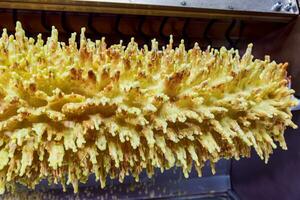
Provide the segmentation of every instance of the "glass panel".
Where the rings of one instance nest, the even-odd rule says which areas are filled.
[[[157,169],[153,177],[149,179],[145,173],[140,174],[140,182],[135,182],[132,177],[126,177],[123,183],[119,183],[118,180],[108,180],[107,185],[104,189],[100,189],[99,183],[94,181],[94,177],[91,177],[86,184],[80,184],[79,193],[74,195],[71,185],[67,188],[67,192],[62,192],[61,185],[54,185],[48,186],[47,181],[43,181],[34,191],[30,191],[21,186],[18,186],[17,191],[14,195],[8,194],[5,196],[14,198],[19,197],[27,197],[31,199],[35,197],[39,199],[72,199],[76,197],[80,199],[141,199],[164,198],[168,199],[172,198],[181,199],[189,199],[193,198],[202,199],[230,199],[227,194],[231,189],[229,172],[231,160],[220,160],[216,165],[216,175],[212,175],[209,163],[206,163],[203,169],[203,177],[198,177],[197,172],[193,169],[188,179],[184,178],[183,174],[180,168],[173,168],[162,173]]]

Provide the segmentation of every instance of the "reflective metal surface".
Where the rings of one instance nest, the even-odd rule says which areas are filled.
[[[165,1],[159,0],[46,0],[42,1],[36,0],[2,0],[0,3],[0,8],[26,9],[45,10],[73,11],[86,12],[116,13],[121,14],[138,14],[147,15],[168,16],[191,17],[221,18],[228,17],[268,20],[275,21],[288,21],[299,14],[299,12],[296,0],[225,0],[163,0]]]
[[[229,176],[231,160],[220,160],[216,165],[217,174],[212,176],[210,167],[208,162],[203,168],[202,177],[199,178],[195,170],[191,171],[189,178],[185,178],[180,168],[173,168],[162,173],[157,169],[152,179],[147,177],[146,173],[141,173],[139,182],[135,182],[132,177],[126,177],[123,183],[120,183],[116,180],[107,179],[107,186],[103,189],[100,188],[99,182],[94,182],[94,177],[90,177],[89,181],[85,184],[79,185],[79,194],[73,194],[73,190],[71,186],[67,186],[67,191],[63,193],[60,185],[53,185],[49,186],[46,181],[42,182],[35,190],[28,190],[20,185],[15,194],[8,194],[4,195],[4,198],[18,199],[22,198],[29,199],[87,199],[97,199],[101,200],[108,199],[172,199],[210,199],[221,200],[237,199],[231,191],[230,174]]]

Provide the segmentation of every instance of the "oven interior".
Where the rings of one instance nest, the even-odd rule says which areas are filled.
[[[105,37],[108,46],[122,41],[126,45],[133,36],[140,46],[145,44],[150,45],[153,38],[158,40],[160,48],[169,43],[169,36],[173,34],[175,47],[183,38],[187,49],[193,47],[195,42],[198,42],[201,49],[205,49],[209,46],[216,48],[224,47],[239,49],[241,55],[249,43],[257,43],[259,47],[267,45],[272,46],[269,39],[264,39],[275,33],[285,33],[286,28],[291,29],[292,25],[299,14],[297,1],[276,1],[270,0],[263,4],[257,0],[252,1],[251,5],[244,0],[227,2],[214,0],[197,2],[189,1],[86,1],[37,1],[33,0],[27,1],[0,1],[0,28],[7,28],[9,33],[13,35],[16,22],[20,21],[28,36],[36,38],[38,33],[42,33],[43,40],[50,36],[52,25],[59,30],[59,41],[67,41],[71,33],[80,31],[81,27],[86,27],[86,34],[89,39],[96,40]],[[172,169],[163,173],[156,171],[154,178],[150,179],[144,174],[140,177],[140,183],[134,182],[133,178],[129,177],[122,184],[114,180],[109,180],[108,185],[105,189],[100,189],[99,183],[93,182],[93,177],[85,184],[81,185],[79,194],[74,195],[71,187],[63,194],[60,186],[48,186],[46,181],[42,183],[34,191],[26,189],[20,186],[15,194],[6,194],[6,198],[18,198],[22,196],[27,198],[56,199],[70,199],[74,198],[85,199],[191,199],[239,199],[232,188],[231,179],[231,160],[221,160],[216,167],[217,175],[212,176],[208,162],[204,169],[202,178],[198,178],[194,170],[188,179],[184,178],[180,169]],[[258,49],[254,54],[258,57],[264,56]],[[291,66],[292,80],[297,75]],[[300,94],[296,88],[296,95]],[[284,34],[283,38],[288,36]]]

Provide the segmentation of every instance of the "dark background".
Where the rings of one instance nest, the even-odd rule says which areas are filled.
[[[287,129],[285,136],[288,148],[289,150],[285,151],[279,148],[275,150],[267,165],[253,151],[251,159],[242,159],[238,161],[233,161],[232,172],[232,182],[234,190],[236,191],[241,200],[296,200],[300,199],[300,129]],[[296,91],[296,96],[300,96],[300,19],[298,18],[284,27],[271,32],[265,36],[254,42],[254,56],[261,57],[266,54],[271,55],[271,58],[279,62],[289,62],[289,72],[292,77],[292,86]],[[293,111],[293,120],[300,128],[300,111]]]
[[[233,188],[241,200],[296,200],[300,199],[300,130],[288,129],[285,134],[288,150],[285,151],[279,148],[276,149],[267,164],[257,156],[253,150],[251,158],[243,159],[237,161],[233,161],[232,170],[232,182]],[[300,125],[300,111],[294,111],[294,121],[296,124]]]

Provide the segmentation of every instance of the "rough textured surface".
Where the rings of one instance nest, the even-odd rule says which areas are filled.
[[[300,138],[299,129],[295,130],[288,128],[285,132],[285,139],[288,147],[288,151],[283,151],[279,148],[275,150],[268,163],[268,165],[264,165],[257,156],[253,156],[249,159],[242,159],[236,162],[233,162],[232,175],[232,179],[233,187],[236,191],[241,199],[245,200],[262,199],[266,200],[279,199],[285,199],[290,200],[299,199],[300,195],[299,184],[300,186],[300,171],[298,170],[300,167],[300,148],[299,144]],[[300,96],[300,70],[299,65],[300,59],[298,51],[300,42],[300,17],[298,17],[283,28],[266,35],[254,43],[255,48],[253,53],[256,57],[260,57],[266,53],[278,61],[288,61],[289,65],[288,69],[289,73],[292,77],[292,88],[296,91],[295,95]],[[300,111],[293,111],[293,122],[299,126],[300,124]]]
[[[240,198],[240,199],[247,200],[259,199],[270,200],[275,199],[294,200],[299,199],[300,194],[299,187],[300,182],[299,178],[300,156],[300,148],[299,144],[300,138],[299,129],[295,130],[287,129],[285,138],[288,146],[288,151],[283,151],[280,149],[276,149],[270,159],[268,165],[264,165],[256,155],[252,156],[251,158],[233,162],[231,177],[234,191],[235,190]],[[300,121],[300,111],[293,111],[293,120],[299,127]]]
[[[287,126],[297,127],[291,120],[292,115],[289,108],[297,103],[291,98],[293,91],[287,87],[286,64],[278,64],[267,57],[263,60],[253,60],[250,44],[244,56],[240,59],[238,51],[221,48],[220,51],[209,48],[203,52],[196,43],[193,49],[186,51],[183,42],[176,49],[172,47],[172,38],[166,48],[159,50],[157,42],[153,39],[151,50],[146,46],[140,50],[133,40],[126,47],[121,44],[107,47],[104,40],[93,42],[85,38],[83,28],[80,37],[80,46],[78,50],[75,40],[76,35],[72,34],[68,45],[58,42],[57,31],[53,28],[52,35],[45,44],[39,35],[37,41],[27,37],[18,22],[15,36],[8,36],[4,29],[0,42],[0,132],[0,187],[2,194],[6,189],[13,190],[14,182],[20,182],[32,188],[46,177],[51,181],[72,184],[76,193],[78,189],[78,182],[84,182],[90,174],[94,173],[104,188],[107,175],[122,180],[131,173],[138,182],[140,172],[145,168],[149,176],[153,175],[154,168],[168,169],[175,165],[181,166],[186,178],[194,164],[200,176],[204,161],[210,160],[212,167],[221,158],[238,158],[250,155],[251,147],[255,149],[259,156],[267,161],[276,145],[273,141],[278,141],[282,148],[286,149],[283,133]]]

